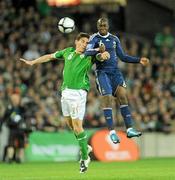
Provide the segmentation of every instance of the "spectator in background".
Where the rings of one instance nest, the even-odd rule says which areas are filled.
[[[26,123],[24,117],[24,107],[22,107],[21,102],[21,98],[19,94],[12,94],[10,97],[10,103],[8,106],[8,107],[5,112],[4,116],[1,120],[1,123],[0,128],[2,125],[4,121],[7,125],[9,129],[9,137],[7,149],[7,154],[5,160],[10,163],[14,160],[18,163],[19,163],[23,162],[24,158],[24,154],[25,138]]]
[[[164,27],[162,32],[157,33],[154,40],[154,43],[157,48],[159,54],[161,55],[163,53],[161,52],[164,48],[164,52],[166,47],[168,50],[172,50],[175,44],[175,40],[173,34],[172,35],[172,30],[171,26],[168,26],[168,25]]]
[[[48,4],[46,0],[40,0],[40,2],[39,0],[37,4],[38,8],[38,9],[41,15],[44,16],[48,16],[50,14],[51,10],[51,8]]]
[[[36,44],[32,44],[33,45],[30,45],[29,49],[26,51],[25,51],[23,56],[25,56],[23,57],[30,60],[38,58],[40,55],[37,49],[37,45]]]

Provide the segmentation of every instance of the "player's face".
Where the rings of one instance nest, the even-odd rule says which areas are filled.
[[[79,40],[75,40],[76,50],[77,52],[82,53],[84,52],[86,48],[89,41],[89,39],[85,37],[81,38]]]
[[[98,21],[97,24],[97,28],[100,34],[104,36],[105,35],[108,33],[109,25],[107,21]]]

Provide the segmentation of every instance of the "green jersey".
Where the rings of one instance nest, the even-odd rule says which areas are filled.
[[[54,57],[55,58],[63,58],[65,62],[64,64],[63,77],[63,81],[61,89],[62,90],[66,89],[64,88],[75,89],[83,89],[88,91],[90,87],[90,84],[88,75],[88,71],[91,69],[92,65],[92,57],[88,56],[86,56],[83,54],[77,54],[74,47],[70,47],[63,50],[55,52]]]

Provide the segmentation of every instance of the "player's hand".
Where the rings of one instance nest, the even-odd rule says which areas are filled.
[[[29,61],[22,58],[20,58],[20,61],[22,61],[29,65],[32,65],[30,66],[34,65],[33,61]]]
[[[142,57],[140,61],[140,62],[143,66],[147,66],[149,63],[149,59],[144,57]]]
[[[105,51],[106,52],[101,53],[101,58],[103,61],[109,59],[110,57],[110,56],[109,52]]]

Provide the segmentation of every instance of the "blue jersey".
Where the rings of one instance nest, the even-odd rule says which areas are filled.
[[[94,49],[99,47],[100,43],[102,43],[105,45],[106,49],[106,51],[110,54],[110,58],[106,61],[102,62],[96,61],[96,69],[98,70],[113,69],[117,69],[118,65],[118,56],[122,61],[130,63],[139,63],[141,58],[130,56],[124,53],[123,49],[122,49],[120,41],[118,37],[113,35],[109,33],[105,36],[100,35],[99,33],[96,33],[92,35],[88,44],[85,54],[88,55],[94,55],[98,53],[99,52]]]
[[[115,96],[117,87],[120,86],[126,87],[126,85],[122,74],[118,68],[118,58],[125,62],[132,63],[139,63],[141,58],[130,56],[124,53],[123,49],[122,49],[120,41],[118,37],[113,35],[109,33],[105,36],[102,36],[98,33],[95,34],[91,36],[91,37],[85,53],[87,55],[91,55],[91,56],[95,55],[99,53],[97,49],[95,49],[99,47],[100,43],[104,44],[106,48],[106,51],[110,54],[110,58],[107,60],[102,62],[98,61],[94,62],[96,63],[96,79],[97,87],[101,95],[111,95]]]

